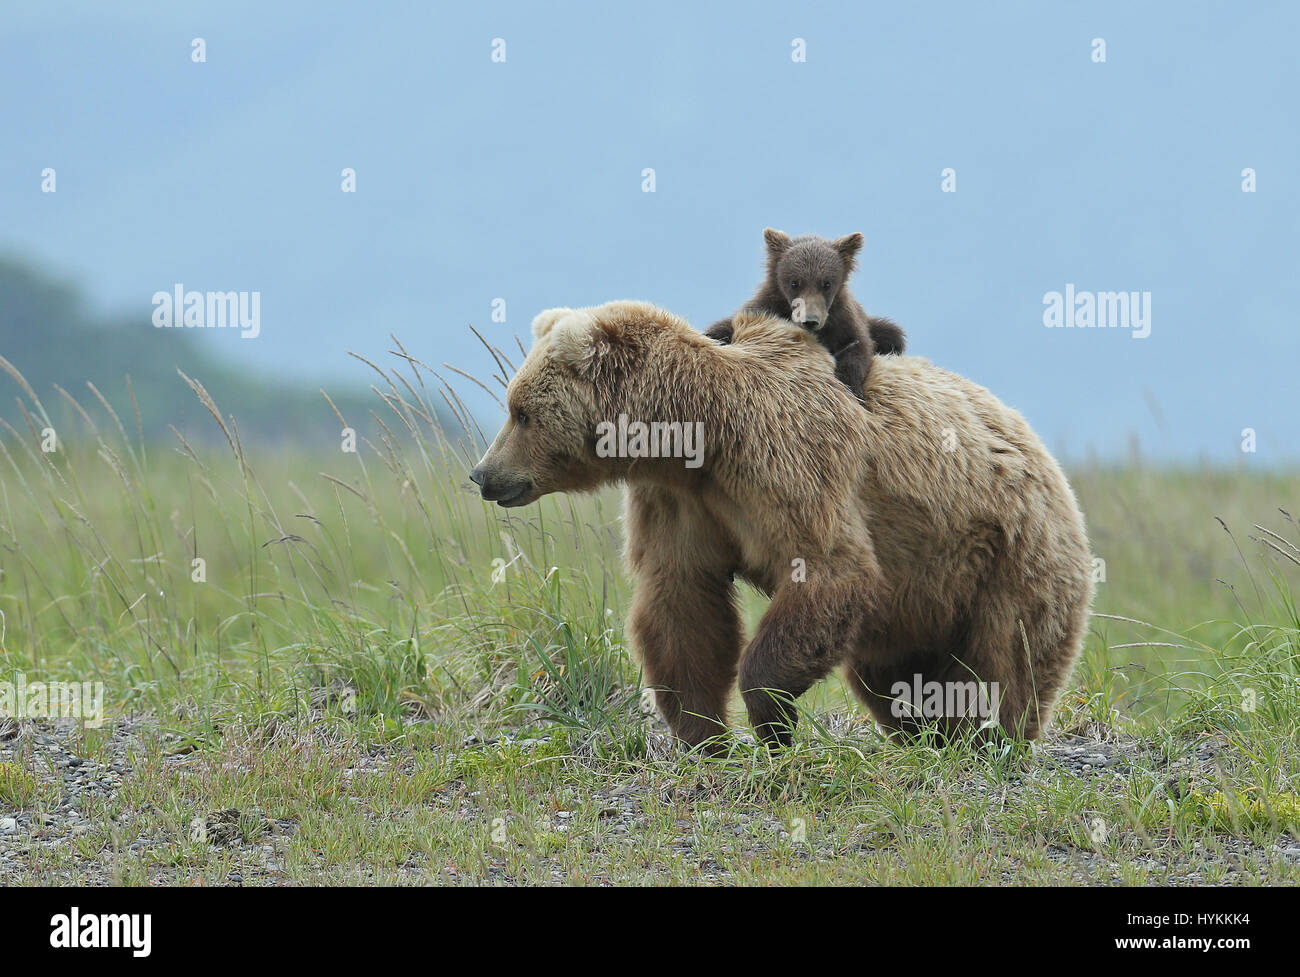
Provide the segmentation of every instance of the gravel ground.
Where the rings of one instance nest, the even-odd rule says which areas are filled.
[[[147,883],[164,885],[182,878],[184,867],[167,864],[183,833],[190,843],[228,849],[234,859],[224,881],[229,884],[284,884],[285,847],[297,828],[296,820],[249,808],[197,812],[185,826],[140,803],[111,805],[139,763],[163,764],[183,772],[215,762],[149,716],[122,718],[103,728],[93,759],[78,754],[79,730],[71,720],[0,721],[0,765],[32,774],[39,802],[18,805],[0,795],[0,882],[15,884],[31,880],[33,862],[51,866],[41,880],[96,885],[122,881],[114,868],[115,852],[134,853],[149,864]],[[749,858],[762,858],[774,843],[789,839],[789,824],[756,805],[717,804],[716,786],[693,778],[632,777],[582,794],[582,811],[598,813],[600,849],[633,844],[650,826],[643,807],[651,793],[660,801],[678,804],[689,816],[678,818],[664,841],[673,858],[700,859],[695,879],[702,884],[729,882],[728,869],[698,852],[700,825],[735,836],[722,850]],[[1056,734],[1047,738],[1018,776],[993,786],[978,774],[945,786],[952,796],[985,799],[992,790],[1004,806],[1058,778],[1076,778],[1092,790],[1123,792],[1135,767],[1160,774],[1170,792],[1213,786],[1215,766],[1228,743],[1212,737],[1188,745],[1187,751],[1171,760],[1140,739]],[[1278,859],[1300,865],[1300,843],[1285,834],[1272,848],[1230,835],[1217,833],[1213,847],[1190,852],[1149,839],[1150,850],[1134,857],[1159,862],[1166,877],[1179,884],[1202,885],[1213,867],[1217,883],[1231,883],[1245,860]],[[1067,868],[1072,880],[1084,884],[1121,882],[1114,859],[1096,850],[1051,842],[1042,849],[1046,859]],[[456,780],[438,789],[430,801],[445,814],[490,830],[499,811],[477,791]],[[857,850],[877,852],[891,843],[875,826],[863,822],[828,848],[812,841],[795,855],[801,859],[841,858]],[[383,771],[415,767],[411,753],[399,747],[357,749],[342,774],[346,781]],[[451,862],[433,869],[414,860],[396,871],[398,882],[460,882],[462,870]],[[550,737],[534,735],[467,738],[464,750],[507,745],[527,752],[544,747]],[[576,813],[561,806],[531,828],[562,839],[573,830]],[[658,724],[649,732],[651,754],[671,756],[672,744]],[[503,858],[486,866],[486,881],[509,884],[514,881]],[[594,856],[587,881],[598,884],[616,882]],[[347,881],[367,881],[366,865],[352,865]],[[97,819],[84,814],[86,807],[102,809]],[[390,816],[366,810],[366,819]],[[553,881],[567,881],[558,866]],[[942,824],[917,830],[943,832]]]

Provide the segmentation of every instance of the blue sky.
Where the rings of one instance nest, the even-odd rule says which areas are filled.
[[[151,295],[174,287],[261,291],[262,332],[256,341],[215,329],[203,338],[250,367],[338,387],[371,382],[345,351],[381,357],[395,331],[415,356],[488,375],[491,365],[468,326],[510,345],[540,308],[627,298],[651,300],[703,326],[741,305],[761,277],[761,228],[867,236],[854,291],[870,311],[891,315],[908,330],[912,350],[987,385],[1068,457],[1124,455],[1131,437],[1162,459],[1237,461],[1243,427],[1257,430],[1256,464],[1300,459],[1296,432],[1300,224],[1300,7],[1281,3],[771,4],[298,4],[162,3],[11,5],[0,24],[0,131],[0,246],[82,286],[92,309],[150,330]],[[1045,329],[1042,298],[1070,283],[1080,290],[1151,292],[1151,335],[1136,341],[1127,330]],[[491,424],[496,407],[466,386],[466,396]],[[357,193],[339,192],[342,168],[356,168]],[[40,172],[57,169],[57,193],[40,193]],[[941,193],[941,170],[956,170],[957,192]],[[192,38],[205,39],[207,63],[191,62]],[[493,299],[506,299],[507,322],[490,322]],[[493,38],[506,40],[506,63],[490,60]],[[792,39],[806,40],[807,62],[791,61]],[[1257,192],[1241,192],[1244,168],[1257,171]],[[643,168],[656,170],[656,193],[642,193]],[[1093,38],[1106,40],[1106,63],[1092,61]]]

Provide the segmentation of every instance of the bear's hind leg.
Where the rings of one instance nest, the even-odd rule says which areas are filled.
[[[942,656],[919,652],[901,656],[879,647],[858,650],[845,669],[845,679],[855,694],[869,709],[882,730],[893,739],[903,740],[934,735],[941,742],[957,741],[969,736],[981,740],[987,737],[984,727],[989,720],[996,720],[998,687],[976,676],[947,650]],[[882,659],[890,662],[888,666],[881,666]]]
[[[994,587],[982,592],[941,652],[886,656],[884,649],[865,648],[856,653],[847,671],[848,681],[884,729],[894,736],[929,732],[949,741],[971,736],[978,740],[1002,737],[1034,740],[1045,726],[1062,683],[1068,678],[1078,635],[1063,634],[1061,617],[1049,601],[1019,602]]]

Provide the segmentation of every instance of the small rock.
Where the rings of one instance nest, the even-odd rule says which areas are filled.
[[[204,821],[204,831],[196,833],[197,837],[213,845],[237,845],[242,836],[239,823],[240,813],[238,809],[231,808],[208,814]]]

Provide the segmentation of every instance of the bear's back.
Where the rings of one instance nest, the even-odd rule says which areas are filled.
[[[1062,469],[1021,414],[976,383],[913,355],[877,357],[866,384],[869,435],[866,450],[869,474],[866,491],[877,510],[911,514],[927,523],[930,533],[955,534],[970,532],[972,526],[996,526],[1010,544],[1034,545],[1045,534],[1062,539],[1080,557],[1087,547],[1082,514]],[[905,526],[906,519],[894,519],[895,531],[920,530],[918,525]],[[889,535],[878,518],[872,533]]]
[[[827,434],[809,438],[808,424],[834,426],[836,442],[848,441],[867,475],[862,490],[875,497],[868,502],[879,514],[890,513],[900,526],[928,533],[960,532],[977,523],[999,521],[1028,532],[1047,523],[1083,542],[1083,520],[1062,470],[1021,414],[982,386],[920,357],[905,354],[874,358],[864,389],[867,411],[847,397],[834,373],[834,360],[809,332],[784,319],[749,311],[736,316],[732,350],[744,357],[775,405],[773,416],[798,417],[793,424],[809,440],[827,444]],[[806,472],[786,472],[784,477],[814,480],[825,473],[817,466]],[[773,403],[763,404],[765,415]]]

